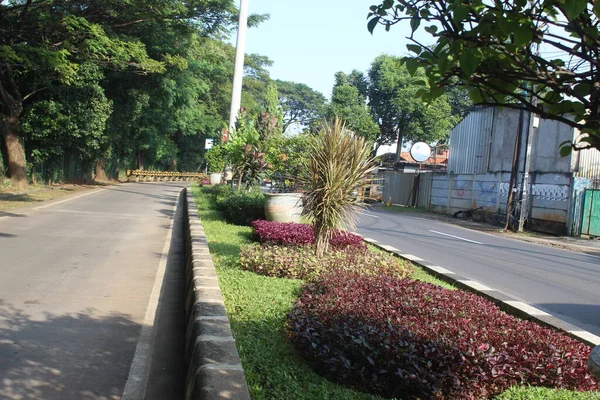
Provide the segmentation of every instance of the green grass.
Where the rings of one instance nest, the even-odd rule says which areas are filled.
[[[285,338],[285,318],[298,294],[302,281],[267,277],[238,269],[239,246],[250,241],[251,228],[231,225],[225,223],[218,211],[213,209],[209,198],[195,186],[193,191],[219,278],[220,285],[246,376],[249,389],[253,399],[304,399],[357,400],[378,399],[378,397],[354,391],[337,385],[314,373],[307,364],[303,362]]]
[[[600,400],[600,393],[584,392],[577,392],[566,390],[551,389],[535,387],[513,387],[495,398],[495,400]]]
[[[220,285],[251,395],[252,399],[320,400],[374,400],[382,398],[348,389],[331,382],[315,373],[299,356],[285,338],[285,319],[299,293],[302,281],[267,277],[240,270],[238,264],[240,244],[250,243],[251,228],[231,225],[224,222],[219,212],[214,209],[210,197],[194,185],[193,192],[219,278]],[[495,400],[600,400],[600,394],[526,387],[515,387],[495,398]],[[416,267],[413,278],[453,289],[450,285],[433,277],[420,268]]]

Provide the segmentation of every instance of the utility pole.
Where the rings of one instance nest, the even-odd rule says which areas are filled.
[[[529,173],[531,161],[531,147],[532,147],[535,125],[535,117],[532,112],[529,112],[529,116],[528,133],[526,141],[526,147],[524,165],[521,186],[521,203],[519,217],[518,231],[523,233],[525,222],[528,217],[528,201],[529,195],[528,191],[529,181]],[[534,94],[534,87],[532,83],[530,86],[532,91],[530,97],[533,107],[537,106],[537,98]],[[536,54],[538,57],[540,53],[539,50],[540,46],[538,42]]]
[[[229,124],[229,135],[233,132],[237,118],[241,105],[241,98],[243,75],[246,37],[247,30],[248,8],[248,0],[240,0],[239,18],[235,62],[232,95]]]

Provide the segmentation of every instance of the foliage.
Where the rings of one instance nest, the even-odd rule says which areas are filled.
[[[283,132],[285,133],[291,125],[296,124],[306,127],[316,120],[322,118],[326,102],[325,98],[321,93],[314,90],[305,84],[286,81],[277,80],[276,83],[279,94],[280,102],[283,112]]]
[[[283,137],[278,146],[278,151],[270,151],[274,156],[269,161],[274,171],[272,177],[274,186],[273,191],[282,192],[301,190],[302,181],[306,181],[310,160],[310,150],[314,137],[306,132],[288,137]]]
[[[223,145],[219,143],[220,144],[214,144],[210,149],[205,152],[205,159],[207,163],[207,167],[209,172],[222,172],[225,168],[226,164],[225,153],[225,149]]]
[[[450,130],[459,117],[452,116],[451,109],[446,96],[441,96],[427,105],[415,94],[421,89],[425,78],[424,73],[419,69],[412,76],[398,58],[385,55],[381,55],[374,60],[369,71],[369,107],[371,114],[379,126],[379,135],[377,141],[378,145],[387,145],[397,141],[398,147],[397,153],[398,157],[403,143],[421,141],[431,143],[446,139],[449,135]]]
[[[300,359],[291,344],[286,340],[284,331],[285,317],[296,299],[301,282],[297,280],[270,278],[247,271],[240,270],[238,259],[241,244],[249,243],[250,227],[230,225],[224,222],[219,212],[215,211],[212,196],[204,191],[212,191],[213,187],[205,187],[200,190],[194,186],[193,191],[201,220],[206,233],[211,254],[216,267],[227,313],[237,345],[251,397],[256,400],[279,399],[310,400],[377,400],[381,398],[347,389],[331,382],[316,373]]]
[[[498,394],[512,386],[526,384],[582,390],[597,390],[598,382],[587,369],[586,360],[591,348],[558,332],[506,314],[490,302],[474,294],[456,290],[450,290],[411,280],[399,280],[384,276],[361,276],[357,274],[336,272],[319,278],[313,283],[307,284],[288,319],[290,338],[294,344],[318,370],[335,380],[359,389],[387,396],[398,396],[404,399],[415,398],[465,399],[484,398]]]
[[[228,222],[237,225],[250,225],[252,221],[265,218],[264,206],[265,204],[265,196],[259,191],[227,191],[223,190],[217,197],[216,205]]]
[[[357,71],[353,71],[349,76],[339,71],[336,75],[336,81],[333,89],[331,102],[326,113],[326,118],[331,119],[338,118],[345,121],[349,129],[361,136],[367,139],[371,144],[377,140],[378,130],[377,126],[369,114],[366,103],[366,86],[367,84],[363,75]]]
[[[561,389],[552,389],[537,387],[519,387],[515,386],[504,392],[500,395],[494,398],[494,400],[600,400],[600,392],[577,392]]]
[[[425,70],[430,89],[423,88],[420,94],[428,101],[444,94],[444,87],[448,84],[467,87],[474,102],[480,104],[499,104],[512,108],[524,108],[545,118],[559,121],[579,129],[583,134],[578,144],[567,143],[561,152],[566,155],[573,148],[600,148],[600,88],[596,84],[600,72],[597,60],[600,54],[599,8],[594,0],[544,1],[533,0],[488,2],[482,0],[449,3],[443,0],[386,0],[372,7],[367,28],[371,31],[380,23],[388,30],[396,23],[409,21],[411,32],[407,49],[415,55],[406,59],[407,69],[414,74],[421,65]],[[418,42],[416,34],[422,29],[437,40],[433,46]]]
[[[257,220],[252,222],[253,232],[253,237],[262,244],[271,244],[301,246],[311,245],[315,243],[314,231],[311,225],[288,222],[278,222],[262,220]],[[367,249],[360,236],[345,231],[333,230],[330,235],[330,244],[333,249],[341,249],[351,247],[360,250]]]
[[[240,251],[240,264],[242,269],[273,277],[295,279],[313,279],[321,274],[333,271],[350,271],[366,275],[377,275],[382,274],[398,278],[406,278],[410,272],[410,266],[394,256],[386,253],[374,253],[364,248],[348,247],[333,250],[319,258],[315,256],[315,250],[310,246],[276,245],[263,245],[255,244],[242,247]]]
[[[352,227],[354,222],[355,213],[362,207],[362,203],[354,194],[366,181],[369,174],[376,168],[373,160],[368,142],[362,137],[357,137],[341,120],[337,119],[331,122],[323,124],[322,128],[310,152],[310,175],[306,184],[307,188],[303,195],[303,208],[302,215],[312,220],[315,233],[316,250],[317,256],[322,256],[328,249],[330,235],[334,229]]]

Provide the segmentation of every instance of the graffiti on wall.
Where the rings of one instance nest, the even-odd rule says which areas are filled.
[[[569,186],[565,185],[541,184],[535,184],[530,187],[532,197],[539,200],[560,201],[569,201]],[[508,193],[509,183],[504,182],[499,185],[499,195],[503,197],[507,197]]]

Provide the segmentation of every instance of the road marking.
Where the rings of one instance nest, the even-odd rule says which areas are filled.
[[[378,241],[374,239],[370,238],[363,238],[363,240],[373,244],[376,243],[378,243]]]
[[[411,261],[424,261],[423,259],[418,257],[411,254],[407,254],[395,253],[402,257],[407,259]]]
[[[495,290],[478,282],[471,280],[458,280],[458,282],[462,283],[474,289],[481,291],[493,291]]]
[[[392,246],[388,245],[380,245],[380,247],[388,251],[393,252],[397,252],[400,251],[396,248]]]
[[[378,219],[380,219],[380,217],[372,214],[370,214],[363,212],[358,212],[358,214],[364,215],[370,217]]]
[[[170,225],[162,252],[156,276],[139,338],[137,344],[126,385],[122,396],[122,400],[138,400],[144,398],[151,365],[152,349],[155,333],[154,327],[156,314],[158,313],[159,301],[165,274],[168,255],[170,250],[171,241],[176,214],[177,204],[179,203],[181,192],[180,192],[173,208],[173,218]]]
[[[450,275],[454,275],[455,273],[440,266],[427,266],[427,267],[436,272],[443,274]]]
[[[56,205],[74,200],[82,197],[87,196],[101,192],[107,190],[105,189],[95,189],[91,191],[87,193],[86,193],[66,199],[48,204],[32,208],[34,209],[32,210],[37,210],[47,208]]]
[[[548,316],[551,315],[537,308],[522,302],[518,301],[505,301],[505,303],[518,309],[527,313],[528,314],[538,316]]]
[[[574,335],[584,339],[595,344],[595,345],[600,346],[600,337],[589,332],[581,330],[569,330],[568,332]]]
[[[430,232],[446,236],[451,237],[468,242],[478,244],[483,244],[483,243],[476,241],[468,239],[453,235],[444,233],[437,231],[433,230],[429,230],[429,232]]]

